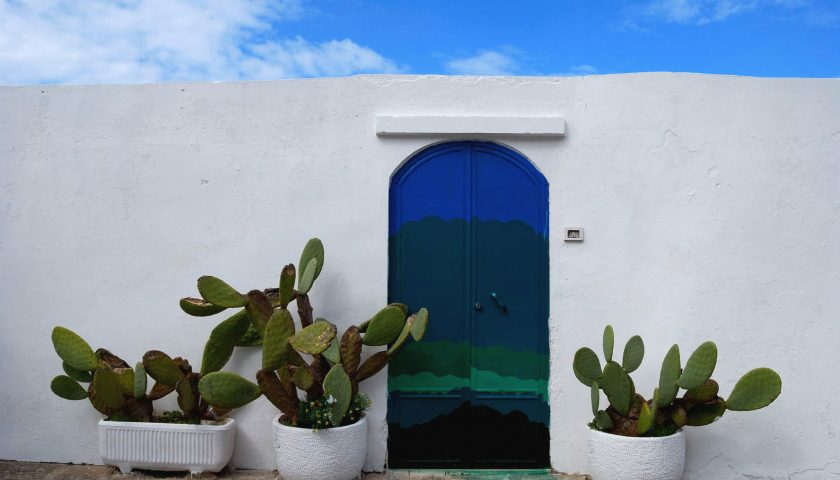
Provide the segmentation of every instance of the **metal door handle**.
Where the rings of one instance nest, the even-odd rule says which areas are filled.
[[[503,312],[507,313],[508,310],[506,305],[501,301],[496,292],[492,292],[491,291],[490,296],[496,304],[502,311]]]

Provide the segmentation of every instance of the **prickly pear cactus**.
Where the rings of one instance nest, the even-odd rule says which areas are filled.
[[[649,401],[635,393],[635,385],[629,375],[641,365],[644,354],[644,343],[640,337],[634,336],[626,343],[621,364],[613,361],[614,331],[611,326],[606,326],[603,337],[603,349],[607,362],[603,369],[596,353],[585,347],[576,351],[573,362],[573,371],[577,379],[590,388],[593,419],[591,427],[614,434],[636,436],[658,436],[669,435],[686,426],[698,426],[707,425],[721,418],[727,410],[746,411],[767,407],[780,395],[782,383],[778,373],[768,368],[758,368],[747,373],[738,381],[728,399],[719,397],[719,384],[710,378],[717,363],[717,346],[712,342],[704,342],[690,356],[683,370],[681,364],[679,346],[673,345],[666,354],[660,370],[659,384]],[[600,390],[606,394],[610,407],[604,410],[600,406]],[[680,388],[687,390],[682,398],[678,398]]]

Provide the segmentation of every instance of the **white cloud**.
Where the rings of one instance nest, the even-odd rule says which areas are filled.
[[[61,83],[136,83],[179,80],[222,80],[257,79],[350,74],[365,72],[395,72],[400,70],[394,63],[371,49],[346,39],[315,43],[276,31],[283,22],[300,18],[304,12],[298,0],[251,1],[243,0],[119,0],[56,0],[38,1],[0,0],[0,84]]]
[[[445,63],[445,67],[448,72],[457,75],[514,75],[520,68],[519,63],[509,54],[491,50],[484,50],[473,56],[453,59]]]
[[[815,14],[822,18],[837,18],[837,5],[836,0],[679,0],[649,0],[645,3],[628,11],[627,26],[638,27],[638,22],[662,21],[668,23],[704,25],[710,23],[723,21],[731,17],[751,12],[761,11],[767,13],[785,16],[793,15],[803,19],[809,23],[814,23]]]
[[[646,5],[642,11],[643,16],[649,19],[659,19],[668,22],[685,24],[689,23],[704,24],[724,20],[733,15],[755,9],[757,5],[757,0],[654,0]]]

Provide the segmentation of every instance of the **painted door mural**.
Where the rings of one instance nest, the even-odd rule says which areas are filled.
[[[389,468],[541,468],[549,466],[547,385],[548,375],[548,295],[547,182],[526,158],[508,148],[487,142],[452,142],[431,147],[414,156],[392,178],[390,196],[389,266],[389,295],[392,301],[406,302],[412,310],[425,305],[430,310],[430,326],[423,341],[408,343],[389,366]]]

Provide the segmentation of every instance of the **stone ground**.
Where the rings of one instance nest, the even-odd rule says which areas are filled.
[[[264,470],[226,470],[217,474],[209,473],[198,475],[144,471],[136,471],[128,475],[122,475],[116,468],[104,466],[8,461],[0,461],[0,480],[119,480],[162,479],[167,480],[184,479],[209,480],[213,479],[236,480],[280,480],[276,472]],[[449,479],[478,480],[484,478],[495,480],[589,480],[589,476],[581,475],[547,474],[536,475],[506,474],[481,474],[473,472],[462,475],[454,475],[443,472],[413,472],[400,471],[396,472],[364,474],[363,480],[436,480]]]

